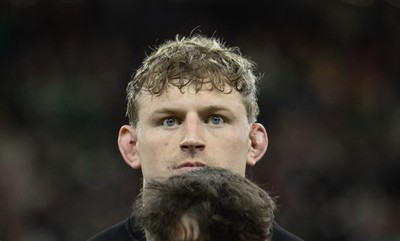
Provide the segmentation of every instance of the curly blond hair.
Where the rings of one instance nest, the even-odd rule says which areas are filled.
[[[181,37],[177,35],[175,40],[167,41],[154,50],[155,51],[145,58],[140,68],[132,75],[132,79],[129,83],[127,89],[127,115],[131,125],[136,126],[138,119],[138,98],[142,91],[146,91],[153,95],[160,95],[165,92],[169,85],[179,88],[182,92],[182,88],[189,85],[197,92],[203,88],[210,90],[217,90],[226,93],[230,93],[234,90],[238,91],[243,98],[243,102],[245,106],[249,123],[254,123],[259,113],[257,101],[257,90],[256,83],[259,78],[254,75],[255,63],[248,59],[242,56],[238,48],[232,47],[227,47],[220,39],[198,35],[187,37]]]

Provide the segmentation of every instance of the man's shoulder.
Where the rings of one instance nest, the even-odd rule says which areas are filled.
[[[140,231],[134,231],[132,228],[131,222],[130,218],[120,222],[109,228],[99,233],[88,240],[86,241],[141,241],[141,236],[138,232]]]
[[[275,222],[273,222],[273,232],[272,241],[303,241],[303,240],[293,234],[289,232],[283,228],[278,224]]]

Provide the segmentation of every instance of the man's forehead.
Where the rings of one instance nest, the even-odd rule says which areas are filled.
[[[141,91],[138,97],[139,102],[144,101],[171,100],[180,100],[188,96],[210,96],[216,97],[219,99],[235,99],[242,100],[241,96],[239,92],[233,88],[229,87],[222,90],[217,89],[211,86],[203,86],[199,89],[192,85],[184,86],[185,87],[179,88],[174,86],[170,86],[160,93],[154,94],[148,91],[144,90]]]
[[[179,227],[177,235],[176,240],[198,240],[198,238],[200,234],[200,230],[198,222],[193,218],[186,214],[183,214],[180,221],[180,227]]]

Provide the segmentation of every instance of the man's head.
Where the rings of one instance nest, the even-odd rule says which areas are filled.
[[[147,191],[140,196],[135,204],[135,214],[139,224],[146,232],[149,240],[154,241],[229,241],[265,241],[271,238],[271,227],[274,215],[275,205],[271,197],[262,189],[244,177],[221,168],[203,168],[184,174],[173,176],[165,180],[151,180],[143,190]]]
[[[256,94],[257,90],[256,85],[257,78],[253,72],[255,64],[241,55],[238,48],[231,48],[227,47],[219,40],[215,38],[208,38],[197,35],[189,38],[181,37],[177,36],[174,41],[168,41],[159,47],[149,56],[144,60],[142,65],[136,72],[128,86],[127,91],[127,114],[131,125],[136,126],[138,119],[138,99],[141,93],[147,92],[153,95],[160,95],[167,91],[169,86],[174,86],[180,89],[186,86],[192,86],[194,91],[198,91],[204,87],[209,89],[213,89],[223,92],[231,92],[233,89],[239,92],[246,109],[247,116],[250,123],[254,123],[258,115],[259,111]]]
[[[258,112],[258,108],[256,100],[256,78],[253,72],[254,64],[242,56],[236,48],[225,47],[221,42],[213,38],[196,36],[188,38],[177,38],[173,41],[168,41],[159,47],[144,60],[143,64],[137,71],[127,89],[128,108],[127,113],[131,125],[124,125],[120,130],[118,142],[121,153],[126,162],[133,168],[141,168],[146,185],[146,179],[157,177],[166,177],[199,167],[208,166],[227,168],[244,176],[246,164],[252,166],[262,157],[266,150],[268,142],[266,131],[261,124],[255,123]]]

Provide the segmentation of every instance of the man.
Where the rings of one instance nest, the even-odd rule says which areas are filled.
[[[142,65],[136,72],[127,88],[127,114],[130,123],[121,127],[118,140],[119,149],[126,163],[134,169],[141,169],[143,176],[143,187],[145,188],[148,180],[176,175],[207,166],[225,168],[244,176],[246,166],[253,166],[263,157],[268,145],[267,131],[256,119],[259,112],[256,94],[256,86],[257,78],[253,72],[255,64],[242,56],[238,49],[227,47],[217,39],[200,36],[193,36],[189,38],[178,37],[173,41],[168,41],[159,47],[143,61]],[[116,240],[145,240],[140,232],[136,232],[131,227],[135,225],[135,218],[131,217],[126,221],[121,223],[91,239],[91,241]],[[272,240],[300,240],[284,230],[274,223]]]
[[[225,169],[206,167],[188,173],[172,176],[165,180],[154,180],[148,181],[142,193],[138,198],[135,209],[135,215],[140,228],[144,229],[148,241],[250,241],[269,241],[272,235],[272,223],[274,215],[275,204],[271,197],[262,189],[244,177]]]

